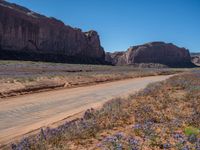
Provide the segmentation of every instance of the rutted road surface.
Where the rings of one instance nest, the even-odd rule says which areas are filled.
[[[165,76],[156,76],[130,79],[119,81],[90,86],[74,88],[72,89],[64,89],[46,92],[32,94],[11,98],[0,101],[0,143],[6,142],[18,136],[22,135],[39,128],[59,121],[67,117],[81,112],[91,107],[95,108],[102,105],[105,102],[115,97],[126,96],[144,88],[150,83],[164,80],[170,77],[171,75]]]

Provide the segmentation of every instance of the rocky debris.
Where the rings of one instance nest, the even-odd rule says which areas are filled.
[[[73,28],[64,24],[63,22],[54,18],[49,18],[34,12],[24,7],[1,0],[0,1],[0,59],[11,59],[34,60],[46,61],[65,62],[72,62],[74,61],[79,62],[100,63],[104,62],[105,53],[103,48],[101,47],[98,33],[96,31],[82,32],[81,29]]]
[[[172,44],[173,43],[156,42],[152,42],[142,45],[134,46],[130,47],[127,51],[123,52],[106,53],[106,60],[114,65],[131,65],[137,63],[151,63],[162,64],[166,65],[170,67],[190,67],[194,65],[191,63],[191,59],[189,51],[187,49],[178,47]]]
[[[200,66],[200,53],[191,53],[191,61],[196,65]]]

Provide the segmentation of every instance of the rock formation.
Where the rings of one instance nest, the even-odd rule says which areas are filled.
[[[180,48],[170,43],[158,42],[153,42],[151,43],[147,43],[147,44],[130,47],[126,52],[124,52],[106,53],[106,61],[110,62],[114,65],[130,65],[136,63],[152,63],[163,64],[172,67],[177,67],[192,66],[190,55],[189,51],[188,50],[184,48]]]
[[[99,37],[96,31],[83,32],[79,29],[73,28],[54,18],[49,18],[31,11],[28,9],[21,6],[4,1],[0,0],[0,59],[13,59],[36,60],[45,61],[68,62],[74,62],[99,63],[104,61],[105,53],[102,47],[101,48]]]
[[[195,65],[200,66],[200,53],[191,53],[191,60]]]

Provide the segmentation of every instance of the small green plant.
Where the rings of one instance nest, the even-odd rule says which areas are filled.
[[[187,136],[195,135],[195,136],[199,134],[200,133],[199,129],[191,126],[187,127],[186,127],[184,131]]]

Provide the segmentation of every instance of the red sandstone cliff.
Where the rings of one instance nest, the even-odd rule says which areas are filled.
[[[49,18],[31,11],[31,10],[18,5],[9,3],[5,1],[0,0],[0,57],[5,57],[9,59],[9,56],[5,56],[8,54],[11,57],[28,57],[33,58],[29,55],[32,55],[40,57],[40,55],[49,55],[53,58],[54,53],[57,57],[61,56],[63,60],[71,57],[75,59],[79,58],[87,60],[91,59],[96,60],[104,60],[104,56],[105,54],[103,48],[101,47],[99,37],[96,31],[90,31],[85,33],[80,30],[66,25],[62,22],[54,18]],[[40,58],[37,59],[40,60]]]

